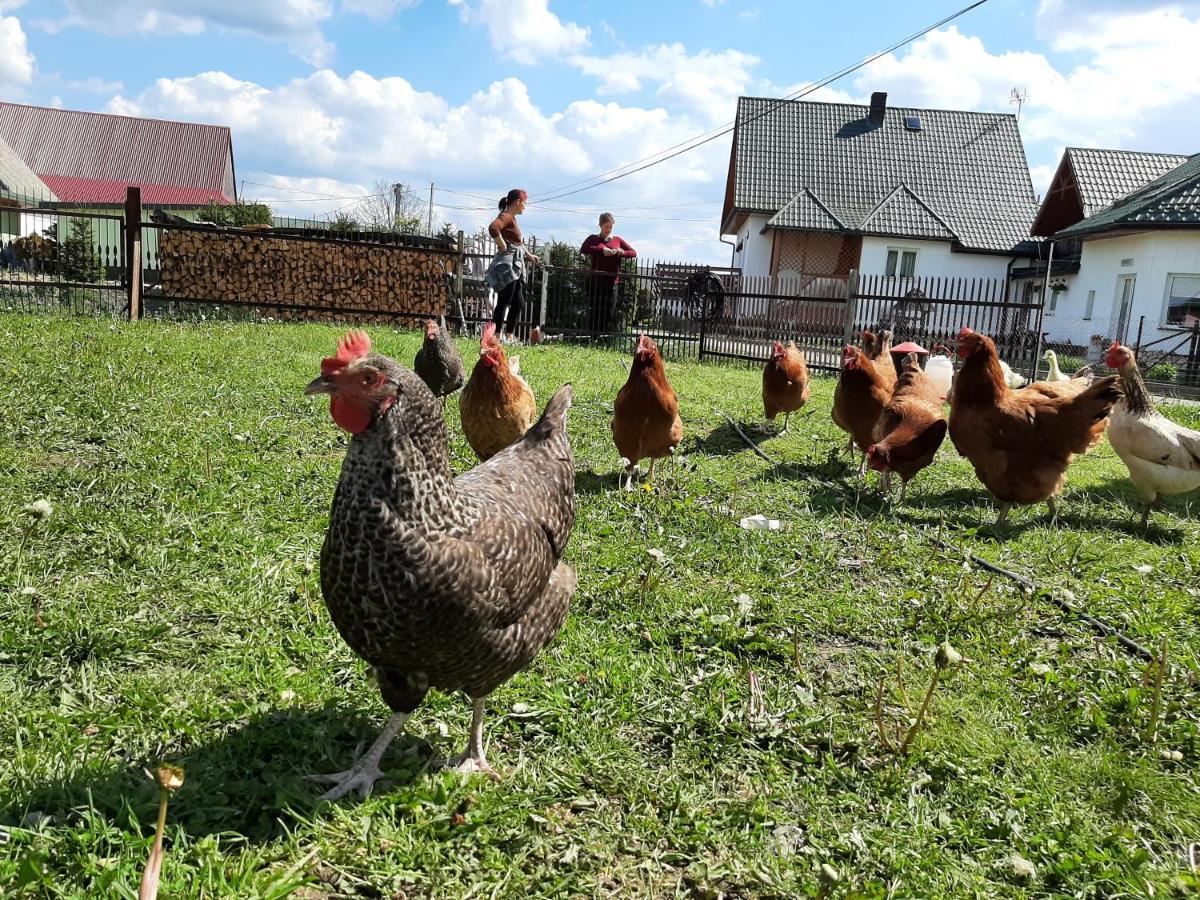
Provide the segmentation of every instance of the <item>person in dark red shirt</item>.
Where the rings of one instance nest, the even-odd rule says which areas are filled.
[[[599,216],[599,233],[591,235],[585,240],[580,252],[591,259],[591,266],[588,278],[588,293],[590,301],[592,330],[599,335],[610,331],[612,315],[615,309],[622,259],[637,257],[636,251],[624,239],[612,234],[615,221],[611,213],[605,212]]]

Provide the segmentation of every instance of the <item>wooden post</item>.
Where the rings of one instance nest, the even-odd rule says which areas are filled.
[[[125,224],[125,257],[127,296],[130,321],[136,321],[141,317],[142,294],[142,242],[141,233],[142,211],[140,187],[135,186],[127,187],[124,212]]]
[[[541,279],[540,283],[538,324],[543,330],[546,324],[548,297],[548,285],[551,272],[543,265],[540,269]]]
[[[464,281],[465,255],[465,236],[463,230],[460,229],[457,233],[458,263],[457,267],[455,288],[458,300],[463,301]]]
[[[852,339],[856,330],[857,306],[859,283],[859,275],[858,270],[852,269],[849,275],[847,287],[847,294],[844,311],[843,334],[843,346],[854,343]],[[838,365],[840,369],[841,349],[839,347],[838,358]]]

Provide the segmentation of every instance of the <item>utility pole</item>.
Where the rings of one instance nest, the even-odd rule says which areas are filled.
[[[427,229],[427,234],[432,235],[433,202],[434,198],[434,183],[431,182],[430,187],[429,206],[428,210]]]
[[[390,227],[393,231],[397,230],[402,208],[403,200],[403,193],[404,185],[400,183],[393,183],[392,190],[394,199],[393,220]]]

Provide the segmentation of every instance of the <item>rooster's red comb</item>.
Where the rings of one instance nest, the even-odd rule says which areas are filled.
[[[369,353],[372,345],[369,337],[364,331],[352,329],[340,339],[335,356],[324,358],[321,364],[321,370],[322,376],[329,376],[339,371]]]

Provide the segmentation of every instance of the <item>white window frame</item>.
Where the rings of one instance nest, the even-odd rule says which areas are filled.
[[[885,277],[895,277],[908,278],[915,277],[915,271],[918,253],[918,248],[898,246],[887,246],[885,253],[885,260],[884,273]],[[907,275],[903,274],[904,262],[906,255],[912,259],[912,269]],[[889,263],[892,263],[892,254],[895,254],[892,272],[888,271]]]
[[[1094,289],[1088,291],[1087,299],[1084,314],[1082,319],[1089,322],[1093,317],[1095,302],[1096,292]]]
[[[1191,278],[1200,278],[1200,273],[1178,272],[1169,272],[1164,279],[1164,289],[1160,320],[1160,327],[1165,328],[1182,328],[1187,327],[1180,323],[1172,323],[1168,321],[1169,303],[1171,296],[1173,279],[1178,277]]]

